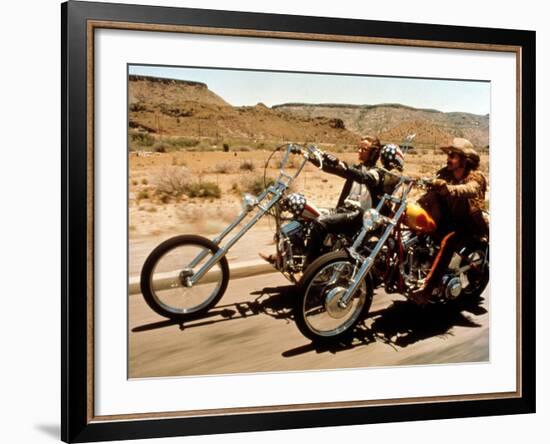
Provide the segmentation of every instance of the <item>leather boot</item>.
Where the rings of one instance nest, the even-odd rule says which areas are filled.
[[[433,290],[427,281],[419,288],[410,293],[411,298],[417,305],[424,306],[428,303],[433,291]]]
[[[275,265],[277,261],[277,257],[276,254],[265,254],[260,252],[259,255],[261,258],[272,265]]]

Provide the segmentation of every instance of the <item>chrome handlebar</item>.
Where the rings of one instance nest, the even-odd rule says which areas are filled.
[[[425,188],[431,187],[433,184],[433,182],[436,177],[425,177],[417,178],[400,174],[393,172],[381,167],[380,169],[387,174],[395,177],[400,179],[401,183],[407,184],[411,183],[414,185]]]
[[[290,153],[297,154],[301,155],[307,160],[315,159],[318,163],[320,169],[322,169],[323,163],[323,158],[324,152],[316,147],[315,145],[303,146],[296,144],[289,144],[287,147]]]

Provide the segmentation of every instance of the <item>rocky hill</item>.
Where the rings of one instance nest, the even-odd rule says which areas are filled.
[[[360,135],[377,134],[383,142],[400,142],[408,133],[416,133],[415,146],[429,148],[449,141],[454,137],[467,137],[480,149],[489,145],[489,116],[455,112],[446,113],[430,109],[418,109],[398,104],[362,105],[289,103],[268,107],[260,103],[254,106],[234,107],[208,88],[206,83],[131,75],[129,79],[129,129],[133,136],[132,140],[142,140],[145,134],[153,143],[158,137],[185,137],[200,140],[214,139],[219,142],[230,140],[252,140],[257,147],[260,141],[280,142],[287,141],[338,144],[344,149],[354,147]]]
[[[168,105],[175,106],[189,102],[200,102],[205,104],[221,106],[230,106],[227,102],[210,90],[205,83],[182,80],[168,79],[145,76],[129,75],[129,102],[130,106],[139,104],[149,106]]]
[[[354,144],[357,139],[357,135],[346,129],[341,119],[321,116],[305,117],[269,108],[260,103],[254,106],[233,107],[209,89],[204,83],[139,76],[129,76],[129,124],[130,130],[145,132],[158,136],[179,136],[199,138],[232,139],[245,139],[279,141],[288,140],[303,142]]]
[[[489,116],[457,112],[443,112],[431,109],[418,109],[399,104],[359,105],[286,103],[288,104],[275,105],[273,109],[304,118],[314,118],[318,116],[341,119],[348,129],[359,134],[376,134],[383,140],[399,141],[407,133],[416,133],[415,143],[430,145],[443,143],[454,137],[464,137],[470,139],[476,146],[481,148],[489,145]]]

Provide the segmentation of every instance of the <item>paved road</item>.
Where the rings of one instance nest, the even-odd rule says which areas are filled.
[[[228,290],[218,305],[203,318],[181,325],[175,324],[155,314],[145,303],[141,294],[129,296],[129,378],[141,377],[238,373],[379,366],[488,361],[489,357],[489,334],[488,289],[480,300],[458,308],[432,306],[421,309],[405,301],[402,296],[385,294],[379,290],[375,295],[370,315],[357,331],[351,344],[327,349],[316,347],[298,331],[291,317],[291,295],[287,290],[288,282],[277,273],[230,281]]]

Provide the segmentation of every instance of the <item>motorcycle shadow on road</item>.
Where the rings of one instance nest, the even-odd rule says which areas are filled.
[[[288,284],[287,286],[267,287],[260,290],[249,293],[257,297],[252,300],[246,301],[242,301],[224,305],[218,305],[206,313],[189,321],[183,322],[175,320],[166,320],[139,326],[132,329],[132,332],[143,332],[171,326],[175,325],[179,325],[181,330],[199,327],[203,327],[214,324],[242,319],[260,315],[266,315],[276,319],[284,319],[290,323],[292,319],[292,306],[293,304],[292,293],[294,286]]]
[[[331,345],[324,345],[310,343],[283,352],[282,357],[291,357],[311,352],[322,353],[335,353],[378,342],[386,343],[397,351],[420,341],[436,337],[444,337],[452,334],[453,327],[459,326],[473,328],[480,328],[481,324],[476,323],[472,316],[480,316],[488,312],[483,306],[484,298],[477,297],[446,304],[432,304],[422,307],[408,301],[394,300],[386,307],[369,313],[368,317],[355,330],[354,334],[348,341]],[[184,322],[167,320],[134,327],[131,332],[143,332],[179,324],[180,330],[195,328],[262,315],[293,322],[294,286],[267,287],[249,294],[257,297],[251,300],[216,306],[208,312],[192,320]]]
[[[335,353],[378,342],[385,343],[397,351],[418,342],[436,337],[444,338],[453,334],[453,327],[479,328],[483,326],[476,322],[473,317],[484,315],[487,311],[483,306],[484,299],[479,296],[446,304],[431,304],[421,307],[411,302],[402,300],[393,301],[388,307],[379,310],[370,312],[367,318],[356,329],[352,337],[345,342],[328,345],[308,344],[284,352],[282,356],[289,357],[311,352],[322,353]]]

